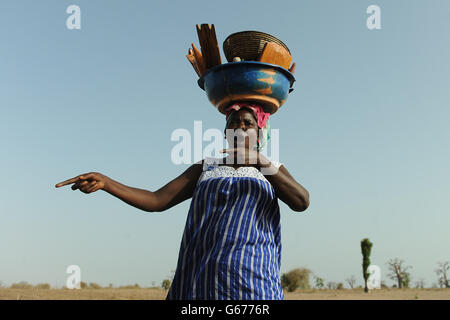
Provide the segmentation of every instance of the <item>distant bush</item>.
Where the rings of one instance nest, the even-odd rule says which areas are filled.
[[[88,285],[86,282],[80,281],[80,287],[81,289],[85,289],[89,286]]]
[[[310,287],[309,279],[311,271],[305,268],[298,268],[285,273],[281,277],[281,283],[282,287],[287,289],[288,292],[294,292],[297,288],[304,289],[309,289]]]
[[[339,290],[345,289],[344,288],[343,283],[339,282],[337,285],[336,289]]]
[[[168,290],[170,288],[171,282],[170,280],[166,279],[162,281],[162,285],[161,286],[164,290]]]
[[[138,289],[142,288],[138,285],[140,284],[133,284],[135,285],[130,285],[120,286],[119,289]]]
[[[33,287],[36,289],[44,289],[46,290],[51,288],[50,285],[51,284],[45,283],[40,283],[42,284],[38,284]]]
[[[89,285],[89,288],[92,289],[100,289],[102,288],[99,284],[95,283],[92,283],[92,281]]]
[[[12,289],[29,289],[33,288],[33,285],[28,283],[24,281],[22,281],[18,283],[14,283],[9,287]]]
[[[119,286],[118,289],[133,289],[134,287],[130,285],[127,285],[123,286]]]

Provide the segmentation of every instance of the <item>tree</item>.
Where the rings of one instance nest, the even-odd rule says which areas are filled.
[[[281,277],[281,283],[282,287],[287,289],[288,292],[294,292],[297,288],[304,289],[310,289],[310,284],[309,280],[311,271],[305,268],[297,268],[285,273]]]
[[[450,262],[448,261],[444,262],[440,262],[438,263],[438,267],[435,271],[438,276],[438,281],[439,285],[441,288],[445,287],[446,288],[450,288],[449,280],[448,277],[447,273],[450,269]]]
[[[353,275],[349,276],[351,277],[345,279],[345,280],[351,289],[353,289],[355,285],[356,281],[356,277]]]
[[[415,286],[415,288],[422,289],[425,287],[425,283],[424,279],[421,278],[420,280],[416,281]]]
[[[402,283],[402,287],[405,288],[409,288],[409,287],[411,281],[410,276],[411,278],[410,273],[406,272],[403,274]]]
[[[336,290],[337,288],[337,283],[332,281],[328,281],[326,285],[328,289],[332,290]]]
[[[373,244],[368,240],[370,239],[366,238],[362,240],[361,241],[361,250],[363,258],[362,268],[363,268],[364,288],[364,292],[369,292],[367,285],[367,281],[369,277],[368,268],[370,264],[370,257],[372,246]]]
[[[314,276],[315,287],[319,289],[322,289],[324,286],[324,279],[317,276]]]
[[[404,261],[397,258],[393,259],[390,259],[387,263],[390,272],[387,276],[391,279],[395,281],[397,281],[397,287],[400,288],[406,287],[407,288],[409,287],[410,279],[411,281],[411,276],[409,272],[406,271],[411,268],[413,267],[409,266],[404,266]]]
[[[168,290],[169,289],[171,284],[171,280],[167,279],[165,279],[162,281],[162,285],[161,285],[164,290]]]

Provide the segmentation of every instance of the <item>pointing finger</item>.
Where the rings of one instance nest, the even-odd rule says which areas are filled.
[[[74,183],[80,180],[80,176],[78,176],[73,178],[72,178],[65,181],[59,183],[55,185],[56,188],[67,185],[73,183]]]
[[[87,174],[83,174],[73,178],[67,180],[59,183],[54,186],[57,187],[57,188],[63,186],[73,183],[83,180],[91,179],[95,178],[95,174],[93,173],[89,173]]]

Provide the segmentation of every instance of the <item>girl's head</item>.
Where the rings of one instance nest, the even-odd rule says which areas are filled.
[[[257,120],[252,110],[244,107],[236,111],[232,112],[228,118],[226,124],[225,132],[225,136],[227,140],[230,147],[236,147],[245,143],[246,148],[250,148],[250,143],[252,143],[252,148],[257,148],[257,141],[258,127]]]
[[[259,151],[263,148],[269,138],[268,131],[269,127],[268,118],[270,114],[265,112],[261,106],[244,102],[238,103],[232,105],[226,109],[226,119],[225,136],[230,146],[236,146],[240,143],[243,143],[243,139],[238,139],[247,136],[246,140],[246,147],[248,147],[251,142],[253,148],[257,149]],[[232,134],[227,134],[227,128]]]

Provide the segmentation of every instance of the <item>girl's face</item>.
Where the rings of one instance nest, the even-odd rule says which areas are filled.
[[[225,135],[227,140],[230,147],[234,146],[234,147],[246,145],[244,146],[248,149],[251,143],[254,147],[256,145],[258,130],[257,120],[255,118],[252,112],[244,108],[242,108],[231,115],[227,125],[226,129],[233,129],[234,135],[227,134],[225,129]]]

